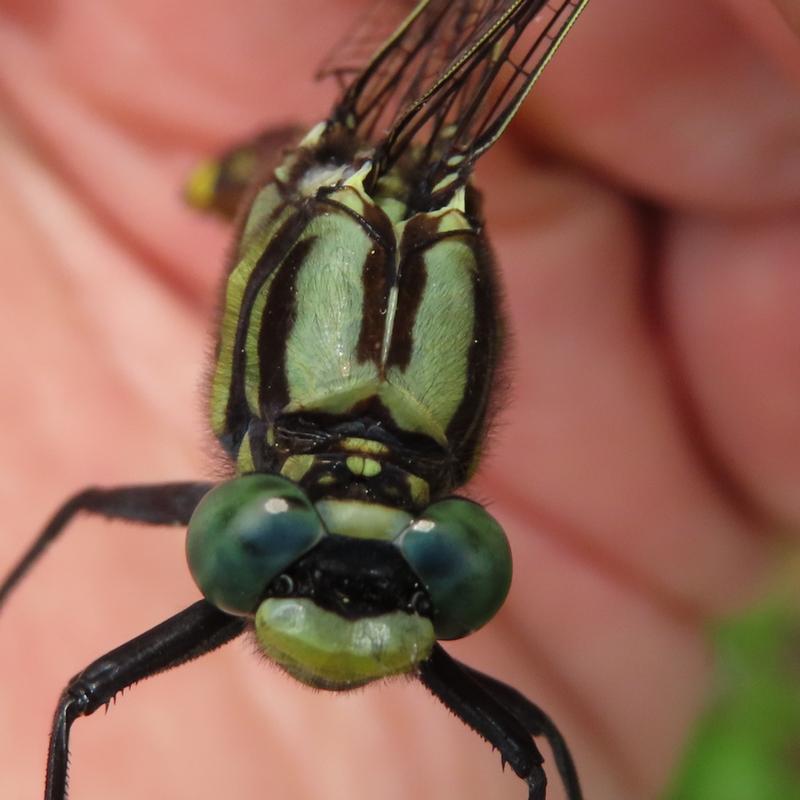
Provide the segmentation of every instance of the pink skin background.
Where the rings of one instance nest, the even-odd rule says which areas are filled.
[[[507,605],[492,625],[450,648],[457,656],[519,687],[550,712],[572,744],[589,800],[656,799],[698,714],[711,693],[707,624],[752,598],[799,529],[800,513],[800,16],[793,0],[594,0],[503,142],[482,163],[477,174],[506,291],[512,343],[509,390],[472,495],[486,501],[510,534],[516,577]],[[0,336],[3,503],[0,566],[7,570],[58,503],[80,486],[209,477],[219,473],[199,398],[229,231],[183,207],[178,189],[192,164],[260,126],[322,118],[334,89],[309,81],[315,66],[370,2],[205,0],[175,4],[149,0],[0,0]],[[73,742],[71,798],[349,798],[523,798],[524,788],[487,747],[414,683],[402,680],[343,696],[316,693],[292,682],[241,643],[127,691],[108,712],[76,723]],[[40,795],[50,715],[65,680],[97,656],[197,599],[184,566],[182,532],[84,521],[72,528],[5,608],[0,619],[0,798],[26,800]],[[564,798],[552,763],[548,799]]]

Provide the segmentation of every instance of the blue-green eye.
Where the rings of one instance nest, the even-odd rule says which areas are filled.
[[[493,617],[506,598],[510,585],[512,568],[510,549],[502,528],[480,505],[464,499],[449,499],[432,504],[395,541],[428,591],[433,605],[432,619],[437,639],[456,639],[478,629]]]
[[[239,477],[217,486],[204,497],[194,512],[188,526],[186,552],[191,574],[206,599],[222,610],[233,614],[246,615],[254,613],[267,585],[284,570],[319,541],[325,533],[322,522],[303,491],[293,483],[279,476],[258,474]]]

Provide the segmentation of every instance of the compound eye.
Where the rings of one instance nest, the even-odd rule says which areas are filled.
[[[433,607],[432,619],[437,639],[457,639],[477,630],[496,614],[506,597],[510,586],[512,569],[510,549],[502,528],[479,504],[458,498],[440,501],[429,506],[424,513],[399,535],[395,542],[428,591]]]
[[[189,522],[186,546],[187,558],[192,576],[206,599],[221,610],[238,615],[253,615],[268,584],[326,535],[322,521],[304,492],[295,484],[279,476],[256,474],[235,478],[214,488],[200,501]]]

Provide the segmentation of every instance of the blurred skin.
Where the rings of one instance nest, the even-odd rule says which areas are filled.
[[[510,536],[515,557],[515,587],[497,620],[450,651],[523,690],[551,713],[571,743],[589,800],[644,800],[657,797],[711,688],[706,624],[747,602],[797,531],[800,518],[800,22],[795,5],[764,0],[594,0],[503,142],[483,160],[477,175],[506,291],[512,347],[507,366],[512,383],[472,496],[488,501]],[[229,233],[182,207],[178,189],[192,163],[262,126],[319,119],[331,105],[333,87],[310,83],[313,68],[369,2],[206,0],[181,5],[139,0],[1,0],[0,5],[0,272],[4,519],[0,541],[0,571],[8,568],[54,508],[78,487],[213,476],[221,470],[203,422],[201,365],[213,345],[212,317]],[[302,688],[239,644],[137,687],[104,713],[74,726],[71,795],[76,800],[155,798],[522,798],[525,790],[493,752],[412,682],[398,681],[339,698]],[[16,800],[40,794],[50,716],[64,681],[94,658],[192,602],[197,596],[184,567],[182,532],[83,521],[74,526],[4,609],[0,623],[0,797]],[[553,765],[547,798],[563,797]]]

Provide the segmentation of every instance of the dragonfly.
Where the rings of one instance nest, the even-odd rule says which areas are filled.
[[[70,732],[76,719],[93,714],[134,683],[208,653],[249,631],[261,651],[296,680],[319,689],[342,692],[400,674],[415,677],[464,723],[495,748],[527,787],[529,800],[545,800],[547,776],[535,738],[545,738],[569,800],[582,800],[577,771],[565,739],[545,712],[513,688],[454,659],[440,643],[473,634],[497,614],[509,590],[513,570],[509,543],[499,523],[479,504],[454,493],[475,474],[483,450],[504,343],[497,280],[472,173],[477,160],[499,139],[589,0],[425,0],[379,4],[319,69],[340,85],[339,97],[327,119],[298,135],[294,129],[268,131],[239,144],[195,170],[186,190],[190,204],[234,220],[237,234],[227,270],[208,398],[210,425],[231,469],[224,482],[194,481],[85,489],[64,502],[0,585],[0,606],[76,515],[86,513],[143,524],[185,526],[187,565],[202,597],[184,610],[97,659],[69,681],[58,702],[49,740],[44,800],[65,800]],[[385,23],[398,8],[407,14],[393,29]]]

